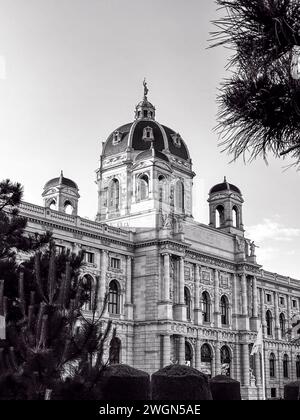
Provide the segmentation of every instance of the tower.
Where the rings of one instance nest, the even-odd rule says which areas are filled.
[[[96,219],[117,226],[136,228],[151,228],[158,227],[162,220],[165,220],[170,212],[178,217],[185,218],[192,217],[192,181],[194,174],[192,170],[192,164],[187,147],[180,134],[156,121],[155,108],[148,100],[148,88],[144,80],[144,93],[142,101],[135,107],[135,118],[133,122],[121,126],[112,132],[104,143],[100,161],[100,166],[97,172],[98,196],[98,211]]]
[[[60,177],[54,178],[50,180],[45,184],[42,196],[44,200],[44,206],[52,209],[58,211],[63,212],[74,215],[77,215],[78,211],[78,207],[79,191],[77,184],[73,181],[63,176],[63,171],[61,171]]]
[[[226,177],[224,177],[223,183],[217,184],[210,189],[208,202],[209,204],[209,226],[219,229],[226,232],[236,234],[242,236],[244,235],[243,221],[242,216],[242,205],[244,201],[242,197],[242,194],[238,187],[227,182]]]

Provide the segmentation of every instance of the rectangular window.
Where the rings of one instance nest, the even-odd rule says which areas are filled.
[[[292,306],[293,308],[297,308],[297,301],[293,299],[292,302]]]
[[[271,296],[268,292],[266,295],[266,300],[269,304],[271,301]]]
[[[276,398],[276,388],[271,388],[271,398]]]
[[[110,267],[116,269],[120,269],[121,267],[121,260],[119,258],[115,258],[113,256],[110,260]]]
[[[65,247],[60,245],[55,245],[56,253],[59,255],[63,253],[65,249]]]
[[[280,305],[283,306],[284,306],[284,297],[280,297]]]
[[[87,263],[94,263],[94,253],[90,252],[84,251],[84,261]]]

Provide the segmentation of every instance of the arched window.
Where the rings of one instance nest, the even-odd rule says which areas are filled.
[[[216,228],[218,228],[224,226],[225,220],[224,211],[224,207],[222,205],[218,205],[216,209]]]
[[[220,350],[221,368],[222,375],[229,376],[230,376],[230,370],[231,360],[230,351],[228,347],[226,346],[222,346],[222,347]]]
[[[281,336],[282,340],[285,336],[285,317],[283,313],[281,313],[279,317],[280,326]]]
[[[272,335],[272,315],[270,311],[268,310],[266,313],[267,332],[267,335],[270,336]]]
[[[296,359],[296,377],[299,378],[300,378],[300,355],[298,355]]]
[[[234,227],[238,227],[239,222],[239,218],[238,215],[239,217],[238,208],[235,206],[233,206],[232,211],[232,215],[233,225]]]
[[[284,378],[288,378],[289,376],[289,372],[288,365],[289,359],[287,354],[284,354],[283,359],[283,376]]]
[[[147,175],[145,174],[141,175],[137,178],[137,199],[138,201],[147,199],[149,195],[149,179]]]
[[[56,201],[54,199],[49,203],[49,207],[51,210],[55,210],[56,208]]]
[[[223,295],[220,302],[221,304],[221,324],[224,325],[228,325],[229,323],[229,307],[228,298],[224,295]]]
[[[108,306],[108,310],[110,314],[119,314],[120,312],[120,296],[118,283],[114,280],[112,280],[109,285],[109,291]]]
[[[205,363],[209,362],[210,363],[212,359],[212,354],[211,349],[209,345],[205,343],[205,344],[202,345],[201,350],[201,362],[205,362]]]
[[[190,343],[189,344],[186,340],[185,345],[185,361],[186,365],[191,366],[192,366],[192,349]]]
[[[66,214],[70,214],[70,215],[72,214],[74,209],[70,201],[68,199],[64,204],[64,210]]]
[[[120,356],[121,342],[119,338],[118,337],[114,337],[110,342],[109,353],[109,360],[110,364],[116,364],[120,363]]]
[[[186,286],[184,289],[184,302],[187,308],[186,312],[187,316],[187,320],[191,320],[191,298],[189,289]]]
[[[114,179],[110,181],[108,195],[109,199],[108,204],[110,209],[112,209],[117,210],[119,207],[119,195],[120,185],[118,180],[116,179]]]
[[[182,182],[181,181],[177,181],[175,191],[175,206],[177,211],[183,212],[184,210],[184,186]]]
[[[159,200],[164,203],[167,203],[167,183],[166,178],[162,175],[161,174],[158,178],[159,184]]]
[[[92,310],[93,302],[93,293],[92,295],[93,287],[93,280],[91,276],[87,274],[83,276],[82,280],[83,298],[83,304],[82,309],[88,311]]]
[[[269,372],[271,378],[275,377],[275,357],[274,353],[271,353],[269,359]]]
[[[202,312],[203,322],[210,322],[210,314],[211,300],[209,295],[208,292],[204,291],[202,294]]]

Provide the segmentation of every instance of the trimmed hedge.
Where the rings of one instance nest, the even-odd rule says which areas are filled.
[[[227,376],[223,375],[218,375],[210,380],[210,386],[213,400],[241,400],[240,382],[237,381]]]
[[[208,377],[204,374],[193,368],[183,365],[170,365],[161,369],[153,374],[151,380],[152,400],[212,400],[212,397],[209,385]]]
[[[300,398],[300,381],[294,381],[296,382],[291,382],[285,385],[284,388],[284,400],[299,400]]]
[[[104,369],[101,380],[98,385],[99,395],[104,400],[148,400],[150,397],[150,376],[146,372],[136,369],[124,364],[114,364],[116,365],[111,365]]]

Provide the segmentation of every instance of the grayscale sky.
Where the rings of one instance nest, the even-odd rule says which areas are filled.
[[[97,192],[95,182],[95,171],[98,166],[101,144],[115,128],[133,120],[134,107],[143,95],[142,82],[144,77],[148,79],[149,99],[157,108],[157,120],[179,132],[188,144],[196,174],[194,185],[194,217],[204,223],[208,222],[207,194],[211,186],[222,181],[224,177],[241,188],[244,198],[244,222],[248,236],[257,243],[258,262],[268,270],[300,279],[300,209],[299,190],[300,174],[294,168],[284,171],[290,160],[270,160],[268,166],[261,160],[246,165],[241,161],[229,165],[230,157],[221,152],[216,134],[213,130],[216,123],[216,98],[221,79],[227,75],[225,68],[228,51],[223,48],[208,49],[209,32],[214,29],[210,21],[217,16],[215,2],[209,0],[0,0],[0,130],[1,154],[0,177],[20,181],[24,186],[26,201],[42,204],[41,195],[44,183],[64,170],[64,175],[78,183],[81,195],[79,211],[81,215],[94,219],[97,206]]]

